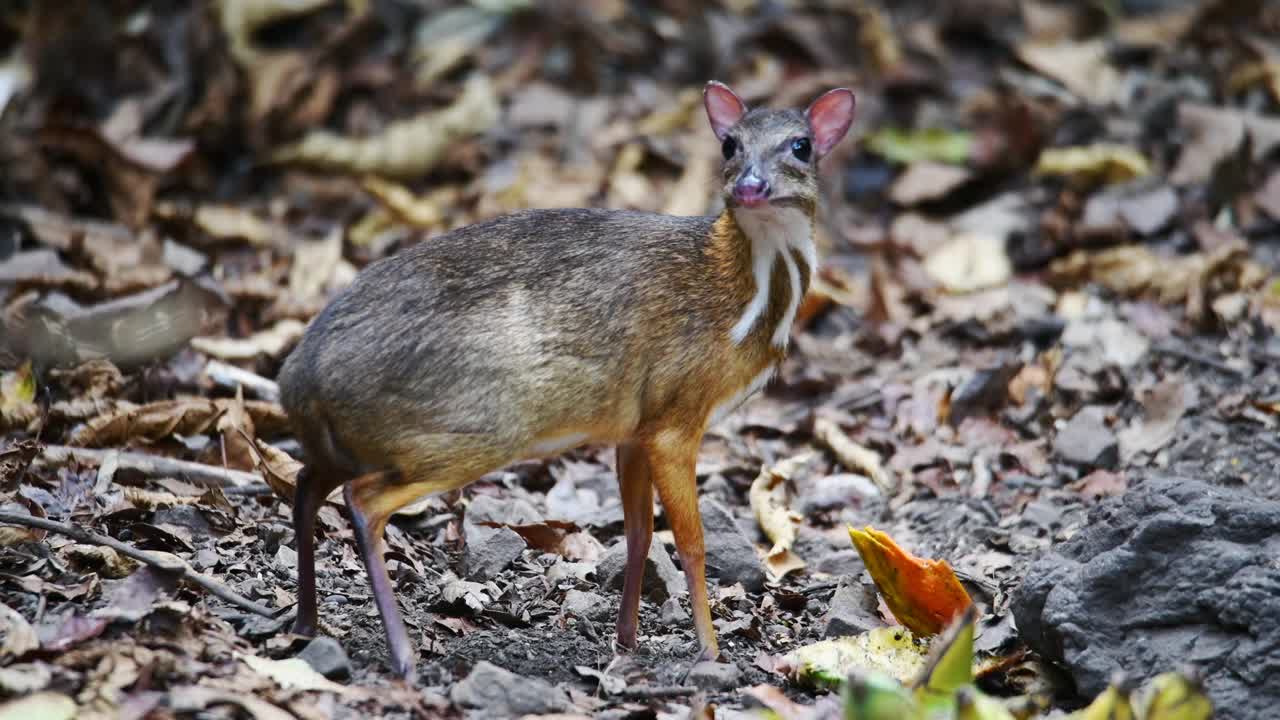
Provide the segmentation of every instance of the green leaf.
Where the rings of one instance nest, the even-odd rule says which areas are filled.
[[[917,130],[905,130],[897,128],[882,128],[868,135],[864,144],[869,150],[891,161],[903,164],[921,161],[934,161],[955,164],[962,164],[968,161],[972,154],[973,138],[971,133],[937,128]]]

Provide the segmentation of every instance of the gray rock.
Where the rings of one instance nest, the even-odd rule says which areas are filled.
[[[1114,468],[1119,460],[1119,446],[1115,434],[1106,426],[1104,416],[1106,410],[1097,406],[1089,406],[1081,409],[1071,418],[1056,436],[1053,447],[1055,455],[1067,463],[1088,468]]]
[[[335,680],[347,680],[351,674],[351,663],[341,644],[333,638],[321,636],[311,640],[297,656],[302,659],[317,672],[327,678]]]
[[[673,625],[681,623],[686,623],[690,620],[690,616],[685,610],[680,600],[674,597],[668,599],[663,603],[660,613],[661,622],[665,625]]]
[[[689,671],[686,681],[689,685],[708,690],[717,690],[735,687],[741,672],[736,664],[707,661],[703,661],[695,664]]]
[[[478,495],[471,499],[466,510],[466,519],[474,523],[490,522],[508,525],[517,525],[537,523],[543,520],[542,514],[529,502],[518,498],[500,498],[488,495]]]
[[[822,638],[829,638],[856,635],[883,625],[875,613],[876,599],[874,592],[859,582],[840,584],[832,597],[823,619]]]
[[[475,711],[474,717],[507,718],[561,712],[571,709],[570,701],[564,692],[541,679],[517,675],[484,661],[475,665],[469,675],[451,689],[450,698],[454,703],[466,709]]]
[[[748,592],[759,592],[765,585],[765,573],[756,553],[755,546],[734,520],[733,516],[725,506],[715,500],[703,497],[698,504],[702,519],[706,552],[706,567],[708,576],[726,587],[740,582]]]
[[[653,542],[650,546],[645,566],[644,580],[642,584],[642,594],[652,602],[661,603],[686,591],[684,576],[676,567],[665,549],[660,542]],[[599,562],[596,572],[597,580],[601,587],[620,591],[623,585],[626,556],[625,541],[619,541],[609,548]]]
[[[481,581],[492,579],[518,557],[526,546],[524,539],[516,532],[506,527],[492,527],[476,524],[468,520],[464,522],[465,551],[464,562],[464,572],[468,579]]]
[[[865,566],[858,552],[853,549],[827,551],[816,559],[813,566],[814,571],[840,576],[856,576],[865,570]]]
[[[610,607],[607,599],[598,593],[571,589],[566,593],[562,608],[564,614],[590,619],[600,619],[610,614]]]
[[[1219,719],[1232,720],[1270,716],[1280,704],[1280,665],[1274,648],[1280,647],[1280,568],[1274,561],[1280,554],[1280,503],[1191,480],[1165,478],[1146,480],[1121,497],[1107,500],[1094,509],[1085,528],[1038,560],[1026,571],[1024,582],[1014,595],[1012,607],[1021,637],[1046,658],[1064,664],[1071,672],[1082,695],[1090,697],[1103,690],[1112,672],[1122,670],[1139,682],[1190,663],[1200,670]]]

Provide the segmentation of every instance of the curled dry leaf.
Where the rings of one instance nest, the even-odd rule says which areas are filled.
[[[84,572],[95,572],[108,579],[119,579],[127,576],[137,568],[138,562],[120,554],[110,547],[81,544],[77,543],[66,547],[60,551],[73,566]]]
[[[814,435],[824,445],[833,452],[842,465],[848,470],[860,472],[870,478],[885,495],[890,495],[897,490],[896,478],[890,470],[884,466],[878,453],[855,442],[844,433],[836,423],[829,419],[819,417],[814,421]]]
[[[302,321],[292,318],[286,318],[279,321],[269,328],[244,338],[211,337],[207,336],[191,338],[190,344],[196,350],[224,361],[235,361],[252,360],[260,357],[279,358],[301,338],[306,326]]]
[[[286,452],[255,438],[250,448],[253,452],[254,468],[263,475],[265,481],[275,494],[282,499],[291,503],[295,500],[296,495],[297,477],[305,465],[296,460]]]
[[[773,544],[765,559],[765,567],[771,577],[778,579],[790,572],[805,567],[804,561],[792,552],[791,548],[796,539],[796,524],[800,518],[790,510],[786,487],[793,474],[810,462],[813,457],[813,453],[805,453],[783,461],[773,466],[764,466],[749,489],[749,502],[758,524]]]
[[[219,420],[237,404],[234,399],[181,398],[138,406],[122,402],[111,412],[93,419],[71,433],[70,445],[81,447],[103,447],[140,441],[151,442],[176,434],[193,435],[206,433],[216,428]],[[265,436],[275,435],[289,428],[287,417],[279,405],[262,401],[243,401],[243,407],[249,421]]]
[[[294,262],[291,266],[289,276],[289,293],[292,300],[308,300],[320,296],[325,288],[329,286],[342,259],[343,235],[341,227],[335,227],[323,240],[298,244],[293,251]]]
[[[489,80],[478,73],[468,81],[462,94],[451,107],[391,124],[378,135],[356,139],[343,137],[324,130],[313,131],[301,141],[275,151],[272,155],[273,161],[362,174],[372,174],[401,178],[421,176],[435,167],[449,149],[461,140],[486,132],[497,122],[499,113],[498,100]]]
[[[900,547],[886,534],[871,527],[859,531],[850,527],[849,531],[852,541],[890,610],[899,621],[918,635],[926,636],[937,634],[972,605],[972,601],[948,564],[942,560],[931,560],[915,557]]]
[[[159,203],[156,209],[156,215],[164,220],[188,223],[212,240],[220,242],[246,242],[256,247],[267,247],[285,244],[289,231],[284,227],[263,219],[249,210],[236,206],[213,204],[201,205],[190,211],[172,203]]]

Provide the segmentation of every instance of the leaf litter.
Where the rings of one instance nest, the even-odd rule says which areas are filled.
[[[1173,471],[1276,499],[1279,290],[1273,241],[1280,236],[1279,74],[1267,32],[1280,32],[1280,19],[1265,3],[1161,2],[1153,12],[1079,4],[978,2],[966,13],[937,13],[919,2],[772,9],[747,1],[708,6],[592,3],[569,15],[541,3],[399,4],[226,0],[210,8],[97,6],[63,16],[21,3],[0,12],[0,155],[9,169],[0,196],[0,510],[93,533],[79,538],[17,522],[1,527],[0,716],[108,716],[240,711],[256,717],[487,712],[452,689],[487,660],[517,679],[540,680],[546,708],[616,717],[740,713],[762,704],[783,717],[832,716],[850,696],[927,702],[880,679],[830,670],[827,696],[787,675],[785,659],[822,641],[832,614],[865,626],[860,642],[905,634],[894,622],[946,597],[973,601],[977,644],[996,647],[976,695],[966,677],[942,694],[966,712],[1030,686],[1059,707],[1114,707],[1123,693],[1072,699],[1070,685],[1034,662],[1008,622],[1011,598],[1031,560],[1089,526],[1090,508]],[[735,676],[697,697],[686,683],[694,637],[681,587],[661,505],[652,572],[668,573],[641,605],[641,652],[619,657],[610,643],[617,596],[600,575],[623,532],[611,451],[590,448],[505,469],[460,492],[415,503],[392,520],[386,554],[424,670],[413,688],[389,681],[379,625],[337,492],[321,508],[317,534],[322,631],[341,640],[351,681],[319,680],[297,656],[308,643],[289,634],[296,582],[290,505],[300,465],[272,380],[309,320],[368,263],[447,230],[525,207],[590,206],[714,213],[717,151],[703,125],[697,91],[713,72],[757,104],[801,104],[818,88],[848,83],[860,97],[856,137],[824,162],[823,259],[777,382],[707,436],[698,461],[699,486],[731,519],[707,554],[738,557],[751,547],[767,578],[760,588],[712,576],[713,614]],[[913,593],[872,571],[845,528],[874,526],[903,567],[948,567],[947,592]],[[1140,704],[1200,696],[1174,668],[1151,667]],[[517,538],[484,581],[469,576],[468,537]],[[845,604],[876,582],[883,608]],[[872,665],[896,655],[874,642],[859,649]],[[927,623],[936,633],[961,602]]]

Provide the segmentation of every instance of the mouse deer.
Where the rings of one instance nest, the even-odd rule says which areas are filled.
[[[417,657],[396,604],[382,549],[384,528],[394,511],[427,495],[459,488],[517,460],[550,456],[586,444],[615,444],[627,555],[616,642],[629,649],[636,645],[642,575],[652,537],[654,491],[662,502],[684,570],[702,659],[717,659],[719,652],[708,601],[694,464],[704,431],[767,384],[786,353],[791,326],[817,264],[814,227],[819,197],[818,164],[845,136],[853,120],[855,97],[849,89],[830,90],[804,110],[749,109],[728,86],[713,81],[704,87],[704,108],[722,152],[723,211],[714,216],[690,217],[596,209],[528,210],[452,231],[370,264],[314,318],[279,374],[282,401],[307,456],[293,507],[298,563],[298,606],[295,633],[313,635],[317,619],[313,529],[318,507],[340,485],[386,634],[393,670],[407,678]]]

